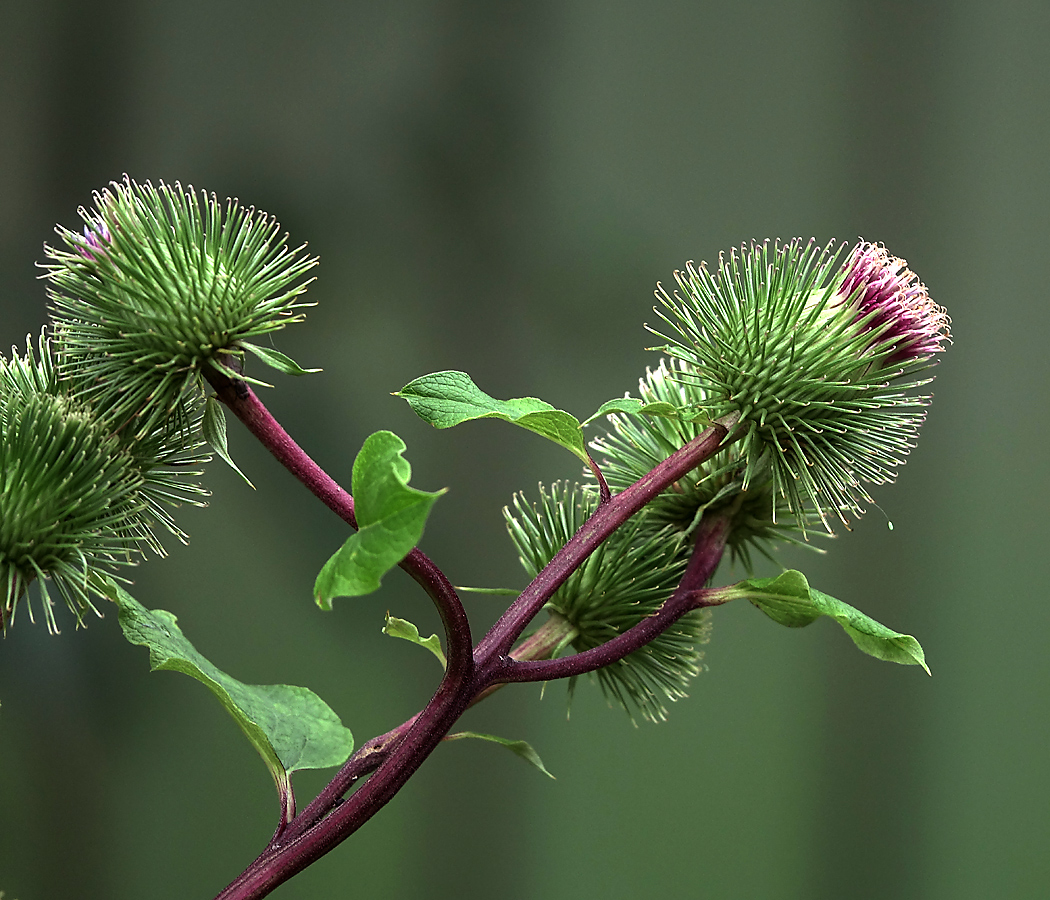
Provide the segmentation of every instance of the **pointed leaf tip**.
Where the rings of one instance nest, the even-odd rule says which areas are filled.
[[[389,636],[397,637],[419,645],[427,649],[434,654],[444,669],[447,667],[447,661],[442,649],[440,639],[437,634],[432,634],[427,638],[422,638],[417,627],[412,622],[391,616],[387,613],[386,619],[382,631]]]
[[[242,340],[238,344],[252,353],[267,365],[285,374],[296,376],[321,372],[321,368],[311,368],[307,369],[302,367],[288,356],[274,349],[260,346]]]
[[[465,731],[448,735],[444,740],[451,741],[466,738],[480,739],[498,744],[506,748],[552,779],[556,779],[545,767],[540,757],[528,742],[521,740],[517,741],[479,732]]]
[[[234,462],[229,452],[227,442],[227,429],[224,411],[220,402],[213,396],[209,396],[206,400],[201,426],[203,438],[215,452],[223,460],[254,490],[254,485]]]
[[[837,622],[863,652],[878,659],[906,665],[918,665],[930,674],[921,645],[913,636],[895,632],[850,605],[810,587],[803,573],[796,570],[789,570],[774,578],[749,579],[724,590],[733,595],[745,597],[772,619],[788,627],[805,627],[824,615]]]

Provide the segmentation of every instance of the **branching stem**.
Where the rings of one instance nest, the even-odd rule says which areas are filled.
[[[644,619],[632,628],[599,646],[570,656],[557,659],[516,659],[513,655],[501,658],[495,669],[495,678],[503,683],[544,681],[586,674],[616,662],[646,645],[691,610],[723,602],[715,591],[704,590],[704,585],[713,574],[722,556],[730,524],[727,517],[718,515],[702,520],[688,567],[677,589],[655,614]]]
[[[278,461],[326,505],[352,527],[357,528],[353,498],[298,445],[272,415],[248,384],[240,380],[234,380],[218,370],[205,369],[206,376],[219,398]],[[467,617],[455,589],[437,566],[416,547],[399,565],[420,584],[435,603],[445,628],[450,671],[470,668],[473,644]]]
[[[720,449],[732,424],[716,422],[628,488],[599,506],[594,513],[523,591],[478,645],[474,655],[479,668],[490,666],[509,653],[511,647],[529,623],[572,572],[611,534],[667,487],[691,471]]]
[[[592,466],[603,488],[599,508],[520,595],[477,647],[472,649],[469,623],[455,590],[442,573],[417,547],[400,564],[427,592],[439,610],[445,630],[449,661],[445,675],[424,711],[396,728],[366,743],[354,753],[324,790],[277,834],[260,856],[220,894],[218,900],[256,900],[311,864],[359,828],[397,793],[471,703],[500,683],[562,677],[566,663],[586,672],[613,662],[643,645],[701,602],[702,589],[721,557],[729,524],[719,517],[701,525],[691,561],[678,589],[658,613],[601,647],[561,660],[512,658],[544,655],[539,646],[515,655],[511,649],[526,627],[564,581],[610,535],[663,490],[722,448],[733,421],[717,422],[622,493],[610,497],[596,466]],[[246,383],[218,369],[208,369],[205,375],[220,399],[295,477],[350,525],[356,527],[352,497],[296,444]],[[345,800],[344,796],[366,775],[371,776]]]

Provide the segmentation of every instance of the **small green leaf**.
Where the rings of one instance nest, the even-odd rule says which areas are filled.
[[[320,368],[305,369],[286,355],[274,349],[260,346],[242,340],[237,344],[251,352],[267,365],[285,374],[296,376],[321,372]]]
[[[196,679],[208,687],[234,719],[265,762],[281,792],[288,790],[290,773],[297,770],[326,768],[340,765],[353,753],[354,742],[350,730],[344,727],[336,714],[315,694],[307,688],[285,685],[247,685],[221,671],[199,653],[182,633],[173,614],[166,610],[147,610],[110,578],[101,584],[107,595],[119,607],[119,623],[128,642],[150,648],[150,669],[178,671]]]
[[[273,388],[273,385],[268,383],[248,376],[242,372],[238,372],[225,365],[213,356],[209,361],[209,364],[233,381],[242,381],[266,388]]]
[[[726,589],[732,595],[745,597],[772,619],[788,627],[804,627],[822,616],[827,616],[837,621],[862,651],[878,659],[909,665],[920,665],[929,674],[923,651],[918,641],[912,636],[895,632],[851,606],[810,587],[804,575],[796,570],[788,570],[773,578],[752,578]]]
[[[483,418],[497,418],[517,425],[540,435],[567,449],[586,463],[588,459],[580,423],[574,416],[536,398],[519,398],[506,401],[498,400],[480,390],[466,373],[457,371],[443,371],[415,379],[394,395],[408,401],[414,412],[430,424],[439,429],[452,427],[463,422]]]
[[[442,649],[440,640],[437,634],[433,634],[425,639],[421,637],[417,627],[409,621],[391,616],[388,613],[382,630],[384,634],[400,638],[419,645],[429,650],[437,657],[443,668],[446,667],[447,661]]]
[[[431,508],[444,491],[428,492],[408,487],[412,468],[402,455],[406,447],[401,439],[390,431],[379,431],[366,440],[353,465],[352,488],[359,528],[325,564],[315,582],[314,592],[316,601],[321,608],[330,610],[333,597],[366,595],[379,589],[382,576],[402,561],[419,542]]]
[[[202,422],[202,434],[205,440],[212,448],[232,469],[238,473],[251,488],[256,488],[234,462],[228,450],[227,441],[227,432],[225,416],[221,403],[213,396],[209,396],[206,401]]]
[[[450,734],[444,739],[449,741],[467,738],[479,739],[496,743],[505,747],[538,769],[544,774],[551,778],[555,778],[546,768],[535,750],[525,741],[516,741],[488,734],[468,731]]]
[[[516,589],[494,588],[490,588],[463,586],[455,586],[456,591],[461,593],[465,592],[501,596],[519,596],[520,590]]]
[[[680,410],[671,403],[664,401],[656,401],[647,403],[637,398],[624,397],[613,399],[602,404],[597,411],[581,424],[585,425],[611,413],[622,413],[636,415],[658,416],[670,418],[678,418],[682,415]]]

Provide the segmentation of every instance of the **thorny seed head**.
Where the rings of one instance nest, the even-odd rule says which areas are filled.
[[[310,282],[299,280],[318,260],[304,255],[304,247],[290,249],[274,218],[229,199],[222,205],[214,195],[166,184],[140,184],[126,177],[95,195],[95,210],[79,212],[85,223],[83,234],[64,228],[56,229],[63,247],[45,247],[53,320],[61,347],[63,375],[88,395],[98,413],[123,427],[130,421],[140,436],[167,422],[181,428],[180,410],[196,406],[202,368],[229,354],[242,354],[241,340],[270,333],[303,318],[301,296]]]
[[[175,502],[196,502],[203,489],[186,478],[201,474],[186,467],[200,461],[194,446],[172,445],[161,435],[148,435],[142,442],[131,444],[97,416],[90,404],[70,391],[58,375],[50,342],[42,337],[36,354],[30,344],[23,356],[13,350],[10,361],[0,356],[0,626],[4,631],[13,620],[19,600],[36,581],[48,629],[57,632],[49,581],[81,622],[86,611],[95,610],[91,597],[100,595],[97,578],[112,568],[135,563],[147,547],[160,555],[164,552],[153,529],[159,523],[182,537],[164,507]],[[27,598],[29,620],[35,619],[32,606]]]
[[[681,531],[667,525],[654,527],[639,514],[629,521],[599,546],[553,595],[546,608],[566,620],[575,632],[569,643],[577,653],[599,646],[654,614],[672,593],[683,575],[693,545]],[[710,621],[707,609],[688,613],[642,648],[594,673],[606,696],[623,707],[633,717],[635,709],[647,720],[664,720],[667,715],[666,702],[684,697],[687,684],[699,672],[702,655],[701,646],[709,640]],[[539,501],[533,505],[520,493],[513,498],[513,510],[503,509],[509,532],[517,548],[520,561],[530,577],[540,572],[594,511],[598,502],[597,490],[555,483],[547,490],[541,484]]]
[[[842,247],[820,247],[797,239],[783,245],[765,240],[721,255],[715,272],[690,264],[675,276],[679,289],[670,294],[658,287],[659,313],[670,328],[663,351],[687,363],[704,397],[701,409],[713,419],[736,411],[741,415],[735,436],[744,465],[741,480],[743,490],[771,479],[774,515],[782,503],[804,528],[812,510],[830,532],[830,515],[837,516],[846,527],[871,499],[866,486],[890,482],[915,441],[929,398],[913,392],[931,379],[915,379],[948,339],[948,318],[904,264],[876,246],[861,242],[841,265]]]
[[[731,524],[726,547],[747,572],[753,571],[753,552],[772,560],[773,546],[779,541],[814,548],[800,540],[803,534],[793,517],[785,515],[786,502],[774,493],[770,477],[754,480],[746,491],[741,481],[746,463],[735,444],[728,446],[653,499],[644,512],[654,528],[669,526],[683,535],[691,533],[705,513],[729,514]],[[621,492],[661,463],[666,457],[698,436],[704,429],[706,423],[686,417],[681,418],[612,414],[607,417],[610,431],[592,441],[591,446],[602,459],[601,468],[612,490]],[[684,410],[702,408],[708,401],[689,363],[673,358],[648,371],[638,383],[638,396],[644,403],[667,403]],[[774,515],[774,507],[779,504],[780,516]],[[809,525],[816,518],[809,512]]]

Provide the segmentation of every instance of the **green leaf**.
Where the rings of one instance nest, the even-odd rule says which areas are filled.
[[[597,411],[581,424],[586,425],[595,420],[611,413],[619,413],[677,418],[682,416],[681,411],[671,403],[664,401],[645,402],[637,398],[623,397],[607,401],[601,405]]]
[[[267,365],[285,374],[296,376],[321,372],[320,368],[305,369],[286,355],[272,348],[268,348],[256,345],[242,339],[238,344],[251,352]]]
[[[438,634],[433,634],[425,639],[421,637],[417,627],[409,621],[391,616],[388,613],[382,630],[384,634],[400,638],[419,645],[431,651],[445,668],[447,663]]]
[[[773,578],[751,578],[726,590],[736,596],[744,596],[773,620],[789,627],[804,627],[822,616],[827,616],[837,621],[862,651],[878,659],[909,665],[920,665],[929,674],[923,651],[918,641],[912,636],[895,632],[851,606],[810,587],[804,575],[796,570],[788,570]]]
[[[150,670],[168,670],[181,672],[202,682],[217,698],[234,719],[263,759],[281,792],[288,792],[290,774],[296,770],[326,768],[340,765],[353,753],[354,743],[350,730],[344,727],[336,714],[315,694],[307,688],[287,685],[247,685],[222,672],[196,650],[178,628],[175,616],[166,610],[147,610],[111,579],[106,579],[102,586],[106,594],[119,607],[119,623],[128,642],[150,648]]]
[[[519,589],[491,588],[463,586],[455,586],[456,591],[461,593],[465,592],[501,596],[517,596],[521,593]]]
[[[316,601],[321,608],[330,610],[333,597],[366,595],[378,589],[383,576],[402,561],[419,542],[431,508],[444,491],[428,492],[408,487],[412,467],[401,455],[406,448],[404,442],[392,432],[380,430],[366,440],[353,465],[352,488],[359,528],[325,564],[315,582],[314,592]]]
[[[415,413],[430,424],[439,429],[452,427],[463,422],[483,418],[498,418],[534,432],[567,449],[586,463],[588,459],[580,423],[574,416],[536,398],[520,398],[504,401],[496,399],[480,390],[466,373],[457,371],[443,371],[415,379],[394,395],[407,400]]]
[[[496,743],[505,747],[538,769],[544,774],[551,778],[555,778],[546,768],[535,750],[526,741],[516,741],[488,734],[469,731],[450,734],[444,739],[449,741],[467,738],[479,739]]]
[[[210,365],[234,381],[242,381],[266,388],[273,388],[274,386],[266,382],[256,379],[245,374],[234,370],[220,362],[217,358],[213,357],[208,361]]]
[[[213,396],[209,396],[206,401],[202,422],[202,434],[205,440],[212,448],[232,469],[238,473],[251,488],[256,489],[252,483],[234,462],[228,450],[227,441],[227,430],[225,416],[221,403]]]

